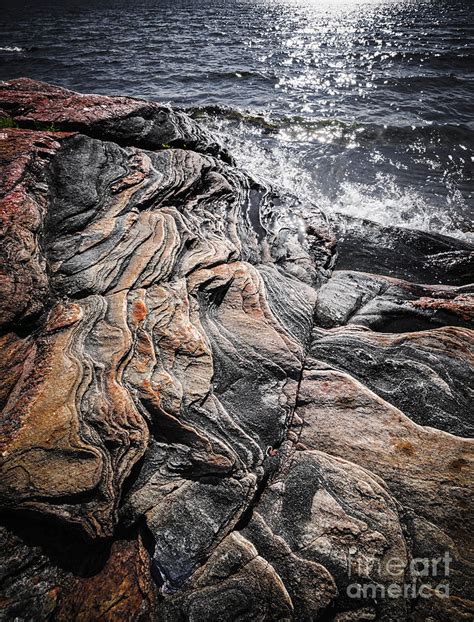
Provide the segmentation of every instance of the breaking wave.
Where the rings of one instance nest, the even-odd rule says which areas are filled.
[[[256,178],[271,184],[280,192],[296,196],[308,211],[316,206],[330,215],[334,213],[370,220],[388,226],[403,227],[447,235],[473,242],[468,182],[473,170],[474,131],[465,126],[457,125],[384,126],[373,124],[351,123],[330,119],[314,120],[295,116],[278,118],[221,106],[205,106],[188,109],[190,114],[220,134],[239,164]]]

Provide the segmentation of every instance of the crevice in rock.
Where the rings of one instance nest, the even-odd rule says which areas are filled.
[[[80,577],[92,577],[103,569],[110,553],[112,539],[91,540],[81,528],[68,524],[52,516],[25,510],[12,512],[4,511],[0,516],[0,523],[24,543],[33,549],[39,549],[55,566]]]

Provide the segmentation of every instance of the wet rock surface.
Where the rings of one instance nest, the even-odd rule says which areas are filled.
[[[338,255],[337,268],[341,270],[359,270],[420,283],[454,285],[462,286],[471,283],[474,270],[474,251],[471,243],[438,234],[387,226],[370,221],[342,215],[334,215],[333,222],[338,238]]]
[[[308,216],[235,167],[225,149],[186,115],[153,103],[127,98],[83,95],[24,79],[0,84],[0,109],[15,127],[1,129],[0,271],[1,464],[0,490],[2,551],[1,620],[46,620],[466,620],[472,618],[472,440],[472,291],[468,279],[472,248],[453,239],[366,224],[349,229],[317,212]],[[412,559],[442,559],[449,554],[449,575],[418,573]],[[354,589],[369,584],[380,590],[355,594]],[[425,593],[403,594],[407,585]]]

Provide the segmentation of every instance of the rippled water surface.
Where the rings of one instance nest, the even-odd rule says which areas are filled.
[[[0,28],[0,78],[7,79],[23,75],[64,85],[85,92],[128,94],[170,102],[186,109],[225,137],[238,161],[254,175],[270,179],[278,186],[298,196],[306,204],[386,223],[440,232],[459,237],[471,237],[474,196],[474,42],[474,2],[467,0],[278,0],[268,1],[236,0],[170,0],[29,2],[18,0],[2,9]]]

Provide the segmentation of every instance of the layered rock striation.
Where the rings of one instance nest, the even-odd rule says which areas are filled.
[[[473,295],[469,284],[474,251],[470,244],[438,236],[305,213],[237,168],[224,146],[184,114],[156,104],[129,98],[82,95],[23,78],[0,85],[0,159],[2,170],[0,193],[0,370],[1,443],[0,486],[2,556],[1,603],[3,620],[363,620],[469,620],[473,615],[472,499]]]

